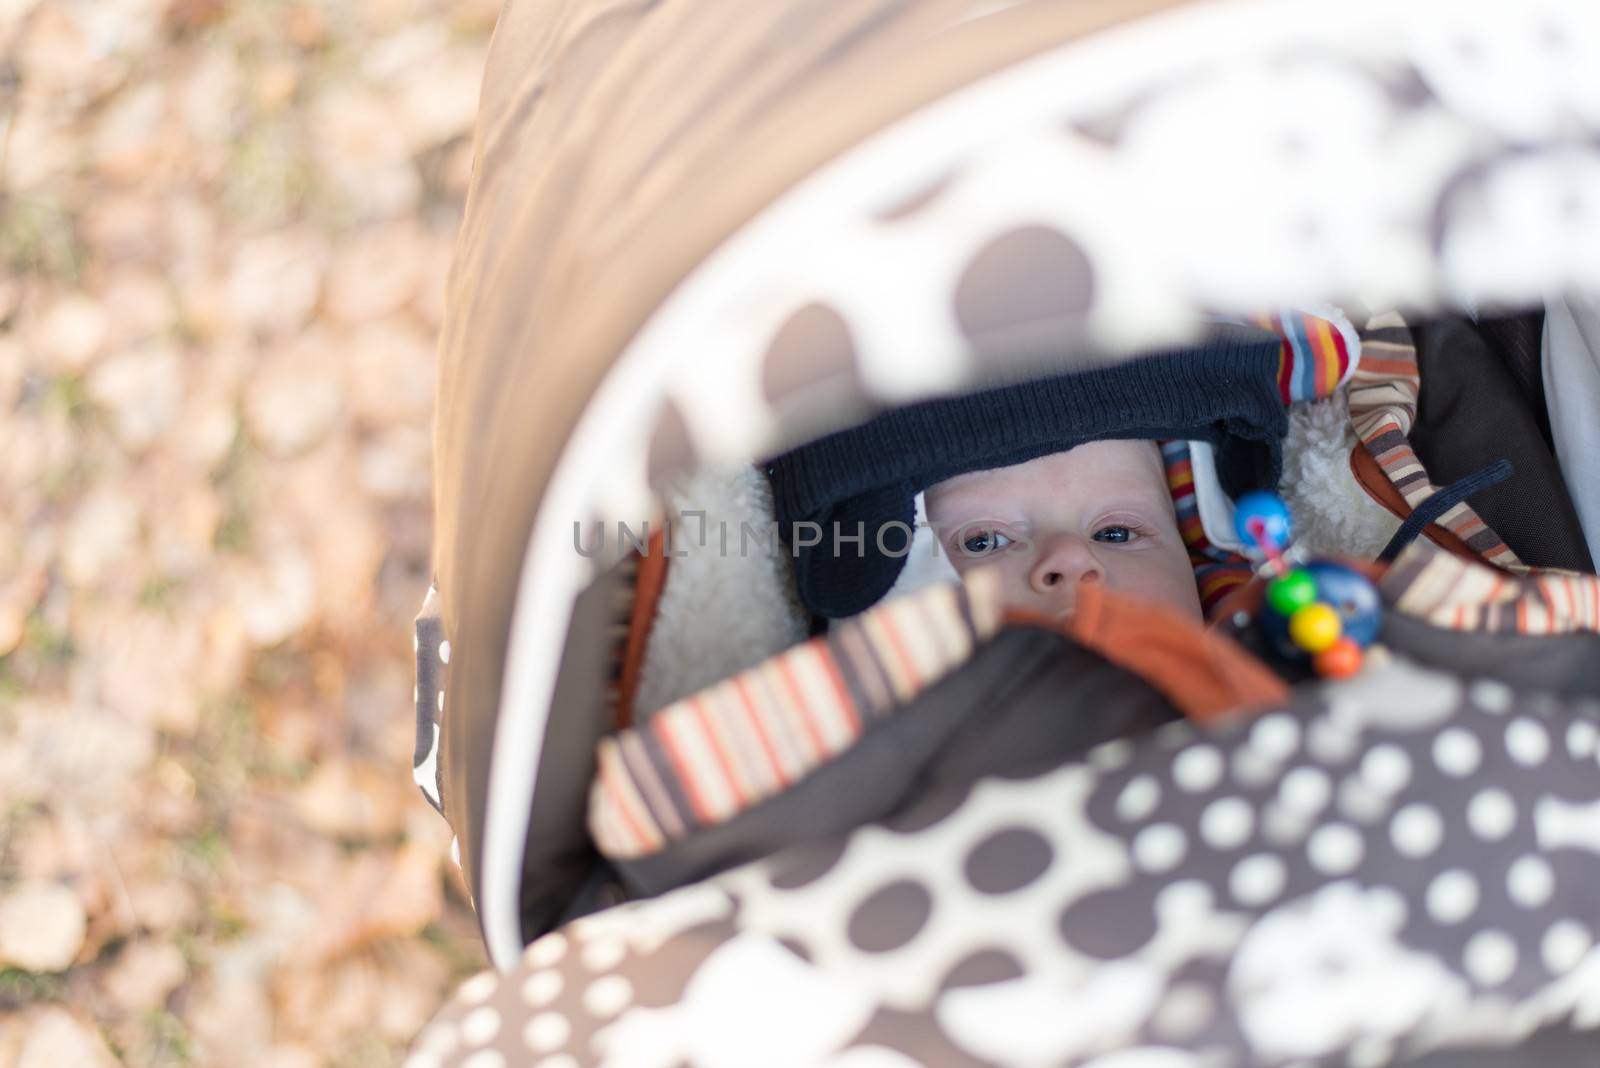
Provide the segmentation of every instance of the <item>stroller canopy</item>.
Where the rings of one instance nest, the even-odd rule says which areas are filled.
[[[564,836],[566,812],[587,787],[617,609],[600,598],[609,567],[574,551],[574,524],[648,519],[662,478],[700,463],[751,460],[894,404],[960,390],[995,372],[1075,347],[1114,357],[1186,341],[1208,321],[1287,304],[1378,308],[1516,305],[1600,282],[1600,8],[1586,1],[1351,0],[1336,10],[1304,0],[914,0],[543,0],[509,4],[496,33],[484,87],[471,194],[450,282],[437,418],[435,583],[440,665],[422,674],[418,710],[437,717],[437,747],[419,750],[453,825],[493,961],[511,968],[528,938],[523,903],[530,844]]]

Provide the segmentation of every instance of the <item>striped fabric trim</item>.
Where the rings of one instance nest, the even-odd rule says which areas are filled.
[[[1209,619],[1213,609],[1235,589],[1247,583],[1253,577],[1253,568],[1245,557],[1214,547],[1206,537],[1199,514],[1193,479],[1192,458],[1187,441],[1160,442],[1170,493],[1174,503],[1179,530],[1187,548],[1195,574],[1203,611]]]
[[[1314,315],[1294,309],[1283,309],[1252,316],[1253,324],[1278,334],[1283,338],[1277,379],[1280,397],[1285,405],[1295,402],[1321,399],[1330,396],[1349,378],[1359,361],[1362,343],[1357,334],[1342,317],[1332,318]]]
[[[1600,577],[1571,572],[1542,569],[1522,575],[1510,575],[1440,549],[1420,538],[1407,548],[1378,582],[1386,600],[1405,614],[1443,628],[1491,633],[1543,636],[1579,632],[1600,632]]]
[[[975,647],[999,631],[1002,605],[992,581],[977,573],[963,585],[943,585],[881,604],[866,614],[835,626],[830,632],[659,711],[646,722],[601,740],[598,750],[598,773],[590,793],[589,824],[598,849],[608,857],[629,858],[651,854],[703,827],[717,824],[784,790],[855,743],[874,721],[885,719],[970,657]]]
[[[1349,381],[1363,359],[1362,339],[1345,318],[1334,310],[1323,317],[1288,307],[1251,316],[1249,323],[1279,335],[1282,339],[1277,380],[1281,400],[1285,405],[1328,397]],[[1193,487],[1192,461],[1186,441],[1168,441],[1160,444],[1181,533],[1191,556],[1203,611],[1208,619],[1229,594],[1253,579],[1253,567],[1244,556],[1213,547],[1205,536]]]
[[[1361,334],[1362,356],[1352,376],[1349,397],[1350,418],[1358,438],[1412,509],[1438,491],[1408,441],[1415,418],[1420,379],[1415,347],[1404,319],[1396,313],[1386,312],[1373,317]],[[1464,501],[1448,511],[1437,521],[1490,563],[1507,570],[1522,573],[1530,570]]]

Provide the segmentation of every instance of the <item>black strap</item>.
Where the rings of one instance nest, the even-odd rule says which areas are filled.
[[[1378,557],[1379,562],[1391,562],[1430,525],[1456,505],[1473,494],[1510,478],[1514,468],[1509,460],[1501,459],[1494,463],[1460,479],[1435,493],[1417,506],[1405,520]]]

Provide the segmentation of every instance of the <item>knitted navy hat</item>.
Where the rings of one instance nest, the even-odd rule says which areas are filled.
[[[904,566],[918,492],[960,474],[1018,464],[1091,441],[1114,439],[1177,439],[1205,441],[1214,447],[1219,481],[1229,496],[1277,485],[1287,418],[1276,384],[1281,338],[1249,327],[1223,327],[1201,346],[1163,352],[1094,369],[958,397],[918,403],[886,413],[858,427],[832,434],[776,458],[767,465],[780,532],[795,554],[798,593],[806,607],[821,617],[840,618],[865,610],[888,593]]]

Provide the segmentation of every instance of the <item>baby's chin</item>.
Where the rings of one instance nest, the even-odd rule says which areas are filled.
[[[1205,621],[1197,589],[1146,588],[1128,589],[1113,583],[1104,588],[1123,598],[1157,604],[1197,623]],[[1055,621],[1070,619],[1076,610],[1076,602],[1064,605],[1043,603],[1037,598],[1008,589],[1003,590],[1002,601],[1005,607]]]

